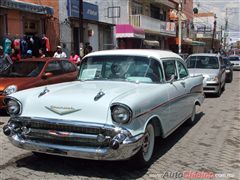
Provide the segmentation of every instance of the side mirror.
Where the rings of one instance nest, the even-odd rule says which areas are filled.
[[[232,66],[234,66],[234,63],[229,64]]]
[[[174,80],[178,79],[177,78],[177,76],[173,74],[172,73],[170,80],[168,81],[172,84]]]
[[[48,78],[53,76],[53,73],[49,72],[46,72],[48,73],[44,73],[42,76],[42,79],[48,79]]]

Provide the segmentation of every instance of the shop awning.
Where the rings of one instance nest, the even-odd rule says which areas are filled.
[[[120,24],[116,25],[116,38],[139,38],[143,39],[145,38],[145,34],[144,29],[135,27],[129,24]]]
[[[182,44],[190,45],[195,46],[203,46],[207,44],[204,42],[199,41],[195,41],[189,38],[186,38],[182,39]],[[176,44],[178,44],[178,40],[179,41],[177,37],[176,39]]]
[[[144,40],[143,43],[145,46],[152,46],[159,47],[160,46],[159,41],[149,40]]]
[[[0,7],[10,9],[15,9],[20,11],[24,11],[33,13],[42,14],[46,14],[53,15],[54,11],[52,7],[49,6],[45,6],[31,3],[18,1],[14,0],[0,0]]]

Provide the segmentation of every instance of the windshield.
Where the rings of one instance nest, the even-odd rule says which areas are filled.
[[[162,73],[159,62],[155,60],[146,57],[134,56],[117,56],[111,55],[109,56],[97,56],[89,57],[83,60],[81,64],[79,77],[78,79],[82,81],[91,80],[104,80],[125,81],[143,82],[150,83],[158,83],[162,82]]]
[[[238,57],[229,57],[229,60],[232,61],[240,61],[240,58]]]
[[[187,67],[190,68],[208,69],[219,69],[219,64],[218,59],[217,57],[205,56],[192,56],[187,59]]]
[[[39,75],[43,68],[45,64],[45,62],[35,61],[20,61],[22,62],[17,62],[13,64],[9,70],[10,71],[8,71],[4,73],[0,74],[0,77],[35,77]]]

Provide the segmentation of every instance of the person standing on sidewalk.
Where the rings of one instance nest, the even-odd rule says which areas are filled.
[[[55,52],[53,57],[56,58],[67,58],[66,53],[62,51],[62,47],[61,46],[57,46],[57,51]]]
[[[3,48],[4,47],[0,46],[0,73],[2,73],[6,71],[10,68],[13,63],[11,59],[8,54],[4,54]]]

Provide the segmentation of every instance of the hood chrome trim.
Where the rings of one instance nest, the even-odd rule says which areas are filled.
[[[65,115],[76,112],[82,110],[80,109],[76,109],[72,107],[61,107],[53,106],[47,107],[46,105],[45,108],[59,115]]]
[[[101,88],[100,90],[96,96],[94,97],[94,101],[98,101],[99,99],[105,95],[105,94],[102,90]]]
[[[50,92],[49,88],[48,90],[46,86],[43,91],[38,95],[38,99],[39,98],[49,92]]]

